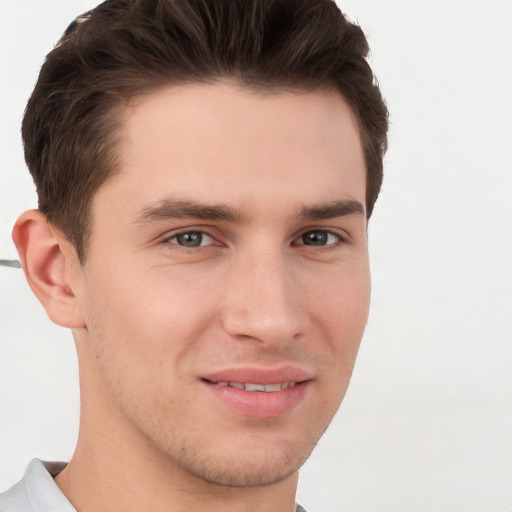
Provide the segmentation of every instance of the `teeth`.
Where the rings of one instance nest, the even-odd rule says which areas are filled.
[[[245,383],[245,390],[248,391],[258,391],[262,392],[265,391],[265,385],[257,384]]]
[[[263,392],[274,392],[279,391],[295,386],[296,383],[292,381],[272,384],[258,384],[250,383],[228,382],[222,381],[216,383],[217,386],[222,387],[228,386],[243,390],[254,392],[254,391]]]

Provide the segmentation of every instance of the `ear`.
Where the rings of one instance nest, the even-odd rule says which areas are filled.
[[[32,290],[42,304],[51,320],[62,327],[77,328],[84,327],[84,321],[79,306],[79,302],[73,290],[72,281],[78,286],[77,276],[81,274],[80,266],[76,252],[69,241],[59,234],[48,222],[45,215],[38,210],[29,210],[20,216],[15,224],[12,234],[27,281]]]

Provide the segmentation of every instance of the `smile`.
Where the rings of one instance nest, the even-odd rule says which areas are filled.
[[[275,392],[294,387],[296,383],[294,381],[282,382],[271,384],[257,384],[251,383],[231,382],[222,381],[213,383],[217,386],[222,387],[227,386],[247,391],[255,392]]]
[[[235,380],[202,379],[203,384],[210,395],[215,397],[217,404],[222,405],[220,410],[226,407],[231,411],[246,417],[261,418],[275,418],[291,411],[295,408],[309,396],[308,390],[311,386],[312,380],[287,380],[277,381],[268,379],[266,383],[262,383],[263,378],[256,380],[254,374],[253,378],[248,378],[246,383],[239,378]]]

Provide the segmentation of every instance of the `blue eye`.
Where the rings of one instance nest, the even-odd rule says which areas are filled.
[[[295,243],[298,245],[321,246],[331,245],[341,240],[341,236],[326,230],[312,230],[302,234],[299,238]]]
[[[169,238],[168,241],[177,245],[188,248],[194,248],[209,245],[215,242],[214,241],[213,238],[205,233],[200,231],[189,231],[177,234]]]

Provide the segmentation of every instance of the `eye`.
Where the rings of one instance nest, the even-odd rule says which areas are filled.
[[[343,240],[341,236],[337,234],[330,231],[317,229],[318,230],[314,230],[308,231],[302,234],[294,243],[296,245],[323,246],[332,245]]]
[[[212,237],[205,233],[200,231],[188,231],[186,232],[178,233],[166,239],[165,241],[187,248],[194,248],[213,244],[215,241]]]

